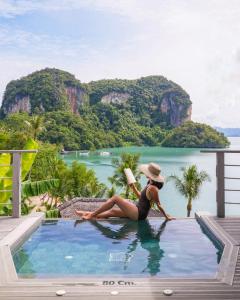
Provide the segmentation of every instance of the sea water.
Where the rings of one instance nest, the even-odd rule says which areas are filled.
[[[137,153],[141,153],[140,163],[145,163],[154,162],[160,164],[162,170],[162,174],[166,177],[175,174],[181,176],[181,168],[194,164],[196,164],[199,170],[204,170],[211,176],[211,182],[205,182],[202,187],[199,198],[194,200],[192,214],[196,211],[208,211],[216,215],[216,154],[201,153],[202,149],[176,148],[148,147],[144,146],[142,147],[127,147],[102,149],[111,153],[109,156],[102,156],[93,153],[88,156],[80,156],[77,152],[63,155],[63,159],[69,164],[75,160],[85,163],[88,167],[94,170],[99,181],[104,183],[110,187],[109,177],[113,175],[114,169],[112,162],[112,158],[119,157],[122,152]],[[159,194],[161,202],[163,206],[169,214],[179,217],[186,216],[186,200],[176,189],[173,182],[167,182]],[[226,205],[226,215],[240,215],[240,205]],[[240,154],[226,154],[226,163],[231,163],[240,164]],[[240,177],[240,168],[225,167],[226,176]],[[236,192],[226,192],[226,201],[239,202],[240,193]],[[226,180],[226,188],[235,189],[239,189],[240,181],[235,180]],[[233,138],[229,138],[231,142],[231,149],[240,149],[240,136]],[[143,188],[146,183],[144,174],[140,181]],[[117,192],[121,193],[120,187]]]

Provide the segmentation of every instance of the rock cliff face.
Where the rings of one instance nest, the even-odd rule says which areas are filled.
[[[8,108],[7,108],[3,106],[3,112],[6,114],[12,113],[25,112],[30,113],[31,111],[31,105],[29,96],[25,96],[21,97],[20,96],[16,96],[14,100]]]
[[[65,90],[65,92],[67,96],[68,102],[70,106],[71,111],[75,114],[79,114],[79,107],[82,105],[87,103],[88,101],[88,97],[86,93],[82,90],[80,88],[72,87],[66,87]]]
[[[192,109],[192,105],[190,105],[186,110],[186,106],[183,104],[177,103],[177,102],[173,100],[171,93],[170,95],[164,97],[162,100],[160,107],[160,112],[163,114],[169,114],[170,116],[170,121],[171,125],[175,127],[179,126],[183,123],[191,120]]]
[[[127,102],[130,96],[130,94],[126,93],[122,93],[112,92],[102,97],[101,100],[102,103],[113,104],[123,104]]]

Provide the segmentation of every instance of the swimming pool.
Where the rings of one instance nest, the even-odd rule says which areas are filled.
[[[19,277],[30,278],[50,278],[92,276],[125,275],[129,277],[194,277],[199,278],[214,277],[223,251],[221,245],[208,237],[206,233],[194,219],[184,219],[167,222],[153,218],[140,222],[123,219],[83,221],[79,220],[54,220],[44,221],[40,227],[13,253],[13,260]]]

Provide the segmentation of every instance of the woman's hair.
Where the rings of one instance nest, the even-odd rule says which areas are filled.
[[[159,190],[163,187],[164,183],[162,182],[158,182],[151,179],[151,185],[152,185],[156,186]],[[149,185],[150,181],[150,179],[148,182]]]

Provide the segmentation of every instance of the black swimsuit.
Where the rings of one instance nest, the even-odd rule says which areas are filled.
[[[148,186],[148,184],[143,190],[141,193],[140,199],[136,205],[138,209],[138,220],[144,220],[146,219],[149,212],[151,206],[149,201],[146,195],[146,191]]]

